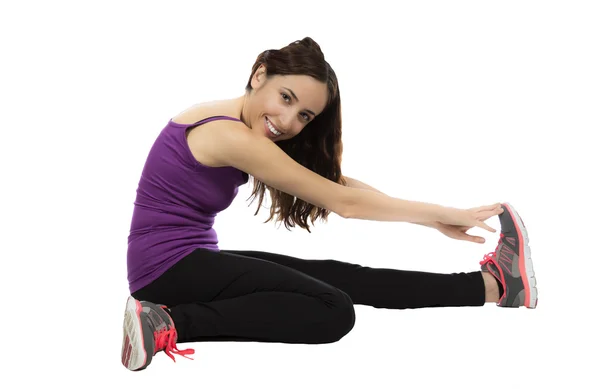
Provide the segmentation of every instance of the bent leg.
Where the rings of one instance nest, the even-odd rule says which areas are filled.
[[[168,306],[178,334],[178,342],[215,341],[250,341],[315,344],[335,342],[347,334],[354,326],[355,318],[353,303],[347,294],[324,282],[288,267],[260,259],[229,253],[197,249],[172,267],[155,281],[132,294],[136,299],[149,301]]]

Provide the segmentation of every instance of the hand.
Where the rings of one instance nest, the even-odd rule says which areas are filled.
[[[466,210],[448,207],[444,207],[438,218],[437,222],[434,226],[443,233],[448,236],[456,239],[469,240],[480,238],[467,235],[466,231],[474,227],[480,227],[495,234],[496,230],[484,223],[489,217],[501,214],[503,210],[500,203],[496,204],[468,209]]]
[[[445,235],[453,239],[460,240],[468,241],[481,244],[485,243],[485,239],[483,237],[470,235],[466,233],[471,227],[451,225],[447,225],[439,222],[435,222],[432,226],[439,231]]]

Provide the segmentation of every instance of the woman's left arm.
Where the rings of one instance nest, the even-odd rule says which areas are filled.
[[[365,189],[370,190],[384,194],[384,193],[356,179],[351,178],[346,176],[344,176],[345,181],[346,179],[347,184],[346,186],[354,188]],[[427,223],[410,223],[412,224],[416,224],[426,226],[432,228],[437,228],[433,225],[435,224]]]

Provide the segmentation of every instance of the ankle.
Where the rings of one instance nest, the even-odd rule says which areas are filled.
[[[494,276],[488,272],[482,272],[482,277],[484,281],[485,291],[485,302],[492,302],[497,303],[500,298],[500,291],[498,282]]]

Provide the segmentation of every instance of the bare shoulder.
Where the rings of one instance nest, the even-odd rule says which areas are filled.
[[[205,166],[214,167],[221,167],[226,165],[218,161],[211,152],[212,146],[216,140],[215,133],[221,131],[235,129],[242,131],[240,124],[244,127],[247,127],[240,123],[229,120],[217,120],[194,127],[186,129],[186,137],[189,149],[196,160]],[[228,112],[228,106],[221,101],[215,101],[196,104],[186,109],[170,119],[177,124],[194,124],[209,117],[225,115],[232,116],[232,113]]]
[[[256,135],[244,123],[230,120],[215,120],[187,130],[186,135],[189,148],[196,160],[206,166],[217,167],[231,166],[252,176],[260,182],[296,197],[316,206],[329,210],[343,217],[349,214],[350,205],[356,193],[354,189],[341,185],[318,174],[298,163],[290,157],[277,145],[267,137]],[[173,118],[176,123],[193,124],[207,117],[219,115],[228,115],[223,106],[202,104],[192,107]]]
[[[339,184],[316,173],[300,164],[290,157],[277,145],[271,140],[266,137],[256,135],[242,123],[236,122],[216,121],[214,126],[205,128],[205,136],[202,141],[205,153],[210,157],[212,162],[219,166],[231,166],[245,172],[264,184],[296,197],[316,206],[329,210],[343,217],[349,214],[348,210],[353,202],[353,197],[356,193],[350,188]]]
[[[243,143],[244,136],[249,136],[250,129],[244,124],[240,122],[228,120],[217,120],[205,123],[200,126],[187,130],[186,135],[188,146],[192,154],[197,161],[206,166],[215,167],[220,167],[229,166],[227,159],[222,157],[221,153],[229,151],[230,146],[236,146],[238,138]]]

